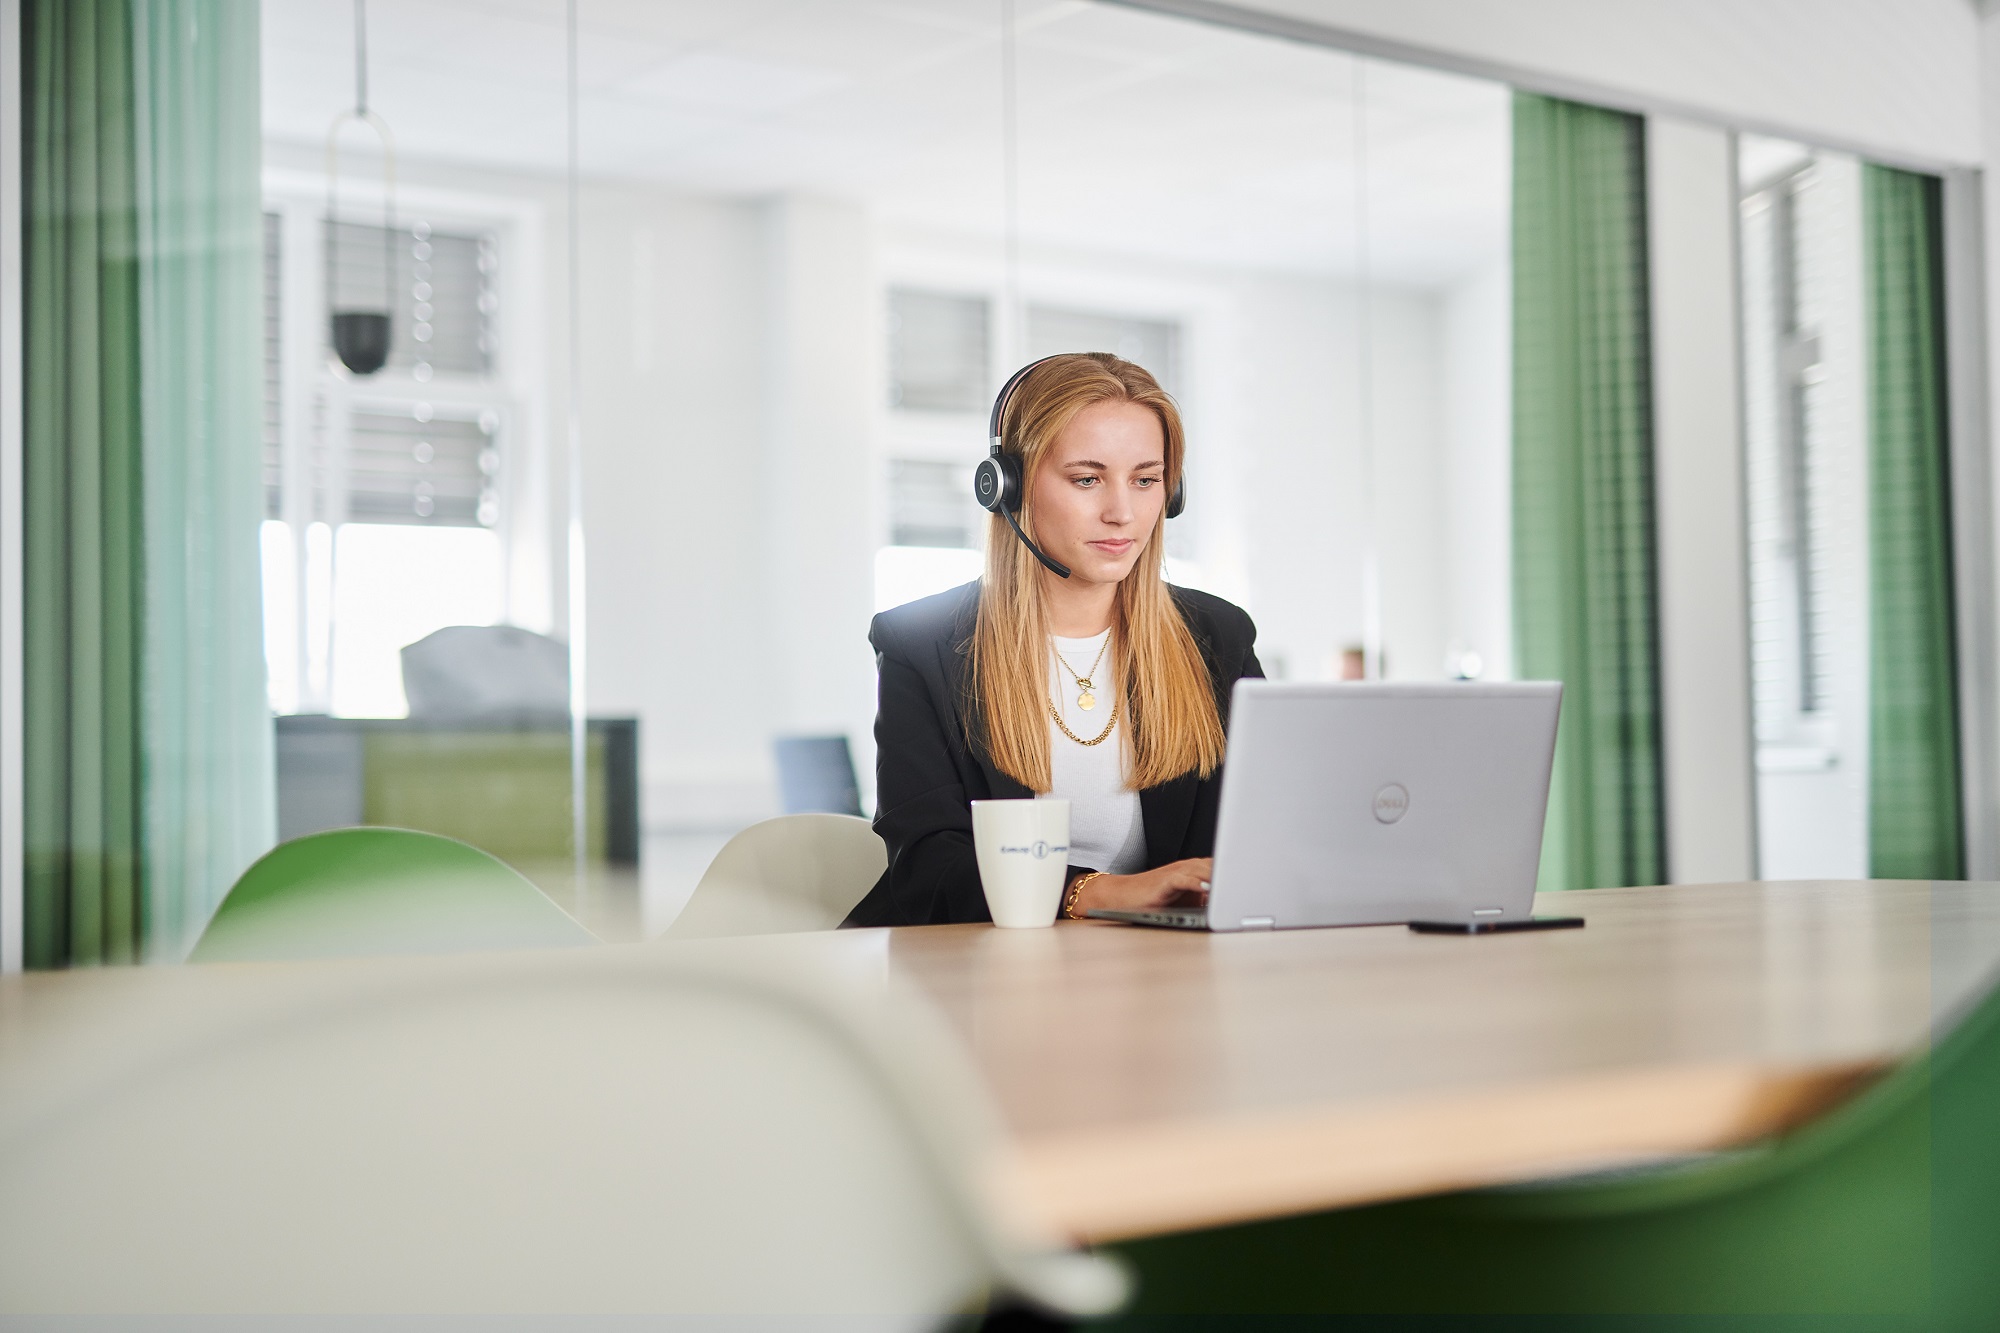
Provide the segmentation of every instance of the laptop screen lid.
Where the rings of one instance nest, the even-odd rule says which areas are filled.
[[[1212,930],[1391,923],[1412,920],[1513,920],[1531,916],[1561,697],[1560,683],[1296,683],[1239,680],[1233,696],[1209,907]]]

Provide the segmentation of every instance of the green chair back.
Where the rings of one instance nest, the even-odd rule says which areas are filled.
[[[1442,1196],[1118,1245],[1140,1274],[1137,1304],[1115,1327],[1187,1327],[1194,1314],[1425,1315],[1424,1329],[1485,1327],[1491,1315],[1567,1316],[1536,1327],[1734,1333],[1738,1330],[1987,1330],[2000,1326],[2000,993],[1995,993],[1935,1046],[1835,1112],[1767,1146],[1683,1168]]]
[[[406,829],[369,827],[334,830],[305,836],[278,846],[246,870],[224,899],[189,957],[194,962],[323,958],[563,947],[595,943],[596,939],[523,876],[484,851],[454,839]]]

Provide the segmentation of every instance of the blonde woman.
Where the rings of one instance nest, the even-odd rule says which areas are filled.
[[[1250,617],[1226,600],[1164,583],[1162,561],[1167,502],[1182,482],[1185,447],[1177,406],[1145,369],[1107,353],[1047,357],[1016,378],[996,406],[996,438],[1019,472],[1019,541],[1004,508],[989,520],[985,575],[975,583],[883,612],[869,629],[879,662],[877,830],[889,846],[888,870],[846,922],[860,927],[988,920],[972,843],[970,801],[1052,795],[1071,801],[1071,860],[1061,914],[1077,918],[1091,909],[1195,905],[1206,899],[1230,691],[1238,678],[1261,676]]]

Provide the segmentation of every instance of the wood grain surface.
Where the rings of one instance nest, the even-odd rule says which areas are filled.
[[[968,1044],[1000,1103],[1016,1148],[1000,1187],[1068,1234],[1096,1241],[1625,1164],[1737,1146],[1806,1120],[1911,1052],[1986,991],[2000,968],[2000,884],[1885,882],[1756,883],[1590,891],[1541,899],[1538,910],[1584,915],[1585,930],[1468,938],[1418,935],[1397,926],[1209,936],[1078,922],[1039,932],[941,926],[888,932],[888,971],[935,999]]]

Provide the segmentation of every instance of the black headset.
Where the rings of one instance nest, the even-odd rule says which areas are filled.
[[[1003,453],[1003,424],[1006,408],[1017,385],[1035,368],[1054,357],[1044,357],[1019,368],[1003,385],[994,403],[989,424],[989,457],[978,464],[974,478],[975,497],[982,508],[1005,518],[1021,542],[1041,564],[1059,577],[1069,578],[1072,570],[1043,552],[1026,535],[1016,518],[1023,504],[1023,482],[1019,457]],[[1167,504],[1164,515],[1171,520],[1184,511],[1186,499],[1185,468]]]

